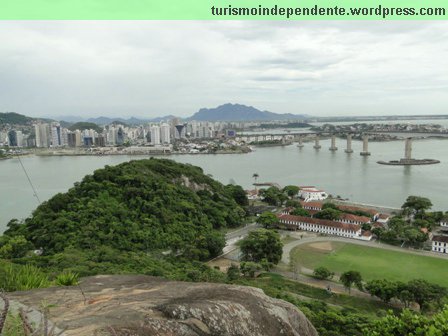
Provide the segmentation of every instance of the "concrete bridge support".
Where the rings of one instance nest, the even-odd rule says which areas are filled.
[[[316,134],[315,139],[315,146],[314,144],[313,148],[318,149],[322,148],[321,147],[321,145],[319,143],[319,135]]]
[[[412,138],[407,138],[405,141],[405,160],[411,160],[412,158]]]
[[[297,147],[302,148],[304,146],[303,143],[303,136],[299,136],[298,138],[298,142]]]
[[[338,147],[336,147],[336,136],[334,135],[332,135],[331,140],[331,145],[329,149],[330,151],[334,151],[338,150]]]
[[[347,134],[347,146],[345,152],[351,154],[349,153],[353,153],[352,146],[352,136],[351,134]]]
[[[361,152],[360,153],[361,156],[368,156],[372,154],[368,151],[368,137],[369,136],[365,135],[363,137],[363,151]]]

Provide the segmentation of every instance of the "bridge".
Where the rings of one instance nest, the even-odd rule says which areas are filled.
[[[286,134],[247,134],[238,135],[234,138],[238,141],[254,144],[265,141],[280,141],[284,144],[294,142],[298,142],[297,147],[304,147],[303,140],[314,141],[314,146],[312,147],[318,150],[322,147],[319,142],[321,137],[331,137],[331,142],[330,151],[337,151],[336,138],[343,136],[346,138],[346,146],[345,153],[349,154],[353,153],[352,144],[352,133],[346,132],[290,132]],[[406,152],[405,157],[411,157],[408,149],[410,142],[415,135],[429,137],[448,137],[448,133],[409,132],[404,131],[398,132],[371,131],[369,132],[362,132],[362,137],[363,147],[360,153],[361,156],[367,156],[371,155],[368,146],[369,137],[373,135],[396,134],[402,135],[403,139],[406,139]]]

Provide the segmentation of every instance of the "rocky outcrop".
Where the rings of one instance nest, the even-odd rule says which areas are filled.
[[[90,336],[94,335],[141,336],[247,336],[314,336],[318,333],[304,315],[294,306],[284,301],[271,298],[265,295],[262,290],[250,287],[205,283],[172,282],[160,278],[145,276],[118,276],[98,276],[86,278],[77,287],[59,287],[12,293],[10,298],[31,307],[38,308],[44,302],[54,305],[50,312],[50,319],[60,328],[65,329],[65,335]]]

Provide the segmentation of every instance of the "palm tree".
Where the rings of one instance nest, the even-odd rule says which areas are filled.
[[[254,184],[258,183],[257,182],[257,178],[258,180],[259,174],[258,173],[254,173],[252,177],[255,179],[255,183]]]

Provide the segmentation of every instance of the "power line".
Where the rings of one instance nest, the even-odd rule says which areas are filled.
[[[12,152],[15,153],[18,160],[26,177],[33,192],[33,196],[36,197],[39,205],[41,202],[36,190],[26,169],[22,162],[20,157],[16,151]],[[0,119],[0,123],[6,125],[1,118]]]

